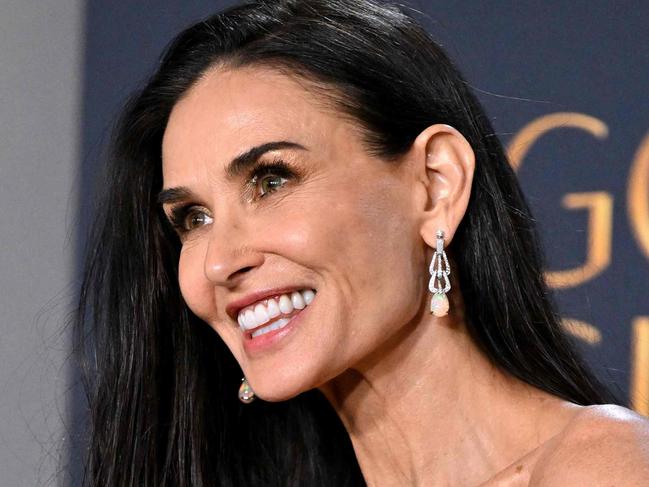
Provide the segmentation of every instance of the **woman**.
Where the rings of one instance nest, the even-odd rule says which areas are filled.
[[[620,405],[591,374],[562,330],[542,274],[542,263],[532,217],[487,117],[453,65],[416,22],[394,7],[368,0],[262,1],[233,8],[188,28],[173,41],[151,81],[128,105],[118,127],[103,202],[92,239],[79,316],[79,336],[88,358],[91,419],[87,483],[91,485],[295,485],[454,485],[645,485],[649,480],[648,421]]]

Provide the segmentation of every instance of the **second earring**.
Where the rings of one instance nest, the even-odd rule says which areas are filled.
[[[451,288],[449,277],[450,273],[450,266],[444,248],[444,231],[438,230],[436,234],[437,239],[436,248],[430,263],[429,270],[431,277],[429,283],[429,291],[433,294],[431,298],[430,312],[435,316],[440,317],[447,315],[449,310],[449,302],[446,294]]]
[[[246,378],[244,377],[242,381],[241,385],[239,389],[238,396],[241,402],[248,404],[252,402],[255,398],[255,394],[254,392],[248,383]]]

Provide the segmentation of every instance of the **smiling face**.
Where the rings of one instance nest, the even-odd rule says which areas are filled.
[[[179,287],[189,308],[217,332],[231,350],[257,395],[266,400],[284,400],[328,381],[375,352],[419,311],[426,294],[426,258],[413,207],[414,171],[406,164],[389,163],[365,154],[357,128],[332,110],[325,111],[296,80],[267,68],[251,67],[230,70],[212,69],[174,106],[163,138],[163,187],[166,191],[165,212],[179,220],[182,245],[179,267]],[[317,294],[297,321],[268,345],[255,347],[225,306],[257,291],[277,288],[314,289]],[[248,161],[258,164],[279,163],[280,167],[257,171],[248,165],[238,174],[228,174],[226,168],[234,158],[256,146],[280,141],[289,142]]]

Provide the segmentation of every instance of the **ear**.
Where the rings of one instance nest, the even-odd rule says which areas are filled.
[[[466,211],[470,196],[475,166],[475,155],[469,143],[461,133],[451,126],[444,124],[436,124],[428,127],[417,136],[411,148],[411,155],[420,190],[415,192],[418,196],[417,209],[421,211],[420,234],[427,244],[434,249],[437,230],[444,230],[445,246],[451,241]]]

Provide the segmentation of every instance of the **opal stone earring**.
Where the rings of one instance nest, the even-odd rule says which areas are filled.
[[[248,383],[246,378],[244,376],[242,379],[242,383],[239,389],[238,394],[239,400],[244,403],[247,404],[251,403],[255,398],[255,394],[253,390]]]
[[[451,288],[449,277],[450,273],[450,266],[444,248],[444,231],[438,230],[436,234],[436,249],[433,255],[429,268],[429,272],[431,276],[429,283],[429,291],[434,294],[431,299],[430,311],[434,316],[441,317],[448,314],[449,306],[449,302],[446,294]]]

